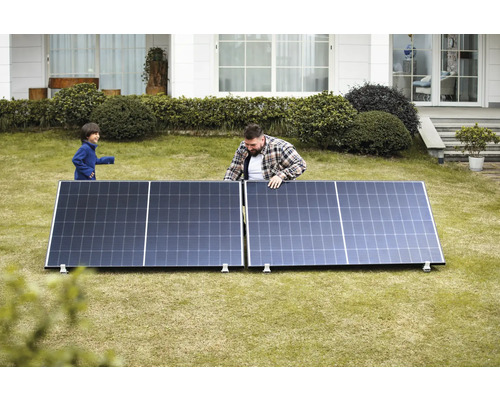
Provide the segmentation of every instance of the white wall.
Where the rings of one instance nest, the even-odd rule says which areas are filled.
[[[346,35],[335,35],[335,63],[333,71],[334,75],[334,91],[340,94],[345,94],[354,86],[370,80],[371,64],[370,66],[371,56],[370,46],[371,42],[371,35],[367,34],[360,35],[352,34]]]
[[[487,79],[486,84],[486,105],[500,107],[500,34],[494,35],[487,35],[487,51],[486,49],[487,56],[486,75]]]
[[[184,96],[189,97],[203,97],[214,94],[214,46],[214,39],[213,35],[182,35],[171,35],[172,51],[171,82],[172,90],[171,95],[174,97]]]
[[[0,34],[0,98],[10,99],[11,84],[10,77],[10,35],[6,34]]]
[[[29,88],[34,88],[47,87],[45,70],[46,70],[45,64],[43,35],[33,34],[11,35],[11,53],[12,57],[11,70],[11,96],[17,99],[27,99],[29,96]]]

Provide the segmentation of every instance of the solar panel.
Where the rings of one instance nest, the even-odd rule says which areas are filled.
[[[402,181],[285,181],[278,190],[268,189],[267,182],[257,181],[245,181],[248,267],[265,266],[366,265],[445,263],[425,187],[424,182]]]
[[[238,182],[169,182],[129,181],[60,181],[46,260],[46,268],[65,266],[117,267],[136,266],[204,266],[244,266],[242,233],[241,186]]]
[[[97,181],[60,181],[59,185],[50,240],[47,254],[46,267],[58,267],[62,264],[69,266],[76,266],[80,265],[100,267],[111,266],[142,266],[146,228],[146,222],[148,195],[148,182]]]
[[[222,267],[225,263],[229,266],[244,266],[242,230],[241,185],[236,182],[222,182],[152,182],[149,207],[149,219],[145,262],[145,266],[207,266]]]

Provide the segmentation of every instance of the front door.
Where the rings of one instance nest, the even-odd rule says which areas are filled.
[[[479,59],[479,35],[475,34],[441,34],[440,66],[439,104],[444,105],[452,105],[460,103],[462,105],[478,105],[479,99]]]

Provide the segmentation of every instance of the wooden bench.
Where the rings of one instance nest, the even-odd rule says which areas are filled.
[[[99,78],[90,78],[64,77],[59,78],[57,77],[50,77],[48,87],[51,89],[61,89],[71,87],[77,84],[84,83],[94,83],[96,86],[96,88],[99,88]]]

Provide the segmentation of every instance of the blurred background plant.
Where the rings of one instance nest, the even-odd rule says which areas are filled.
[[[64,276],[52,277],[48,283],[49,293],[55,294],[55,301],[44,295],[40,289],[29,284],[23,276],[18,267],[10,266],[1,274],[2,295],[0,301],[0,367],[43,367],[52,366],[56,367],[79,366],[122,366],[114,351],[108,351],[101,356],[75,346],[71,346],[54,349],[44,346],[44,340],[62,325],[65,330],[85,328],[86,322],[80,315],[87,306],[81,282],[84,268],[79,268]]]

